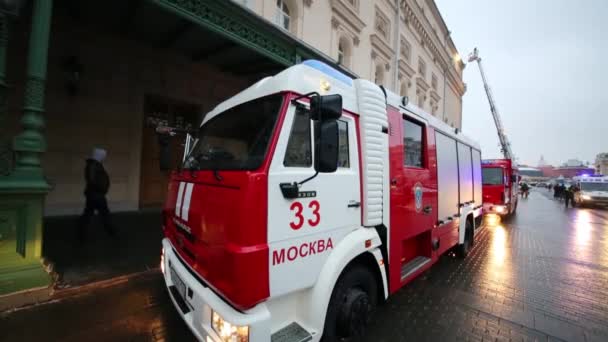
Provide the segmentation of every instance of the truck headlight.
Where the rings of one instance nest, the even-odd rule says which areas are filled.
[[[237,326],[230,323],[224,320],[219,314],[212,310],[212,326],[215,331],[224,342],[249,342],[249,326]]]
[[[163,246],[161,250],[160,263],[160,269],[163,274],[165,273],[164,255],[164,248]]]
[[[495,206],[494,208],[495,212],[501,214],[505,212],[506,210],[507,209],[503,206]]]
[[[581,195],[581,199],[584,200],[591,200],[591,196],[587,195]]]

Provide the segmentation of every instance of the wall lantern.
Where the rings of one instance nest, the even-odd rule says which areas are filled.
[[[19,15],[21,9],[27,0],[0,0],[0,13],[3,14],[16,17]]]

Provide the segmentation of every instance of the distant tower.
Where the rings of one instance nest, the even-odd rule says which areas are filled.
[[[538,163],[538,167],[543,167],[548,165],[545,160],[543,155],[542,154]]]

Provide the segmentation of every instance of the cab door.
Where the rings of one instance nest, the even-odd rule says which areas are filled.
[[[434,151],[434,136],[433,132],[422,119],[391,110],[389,111],[390,133],[389,143],[390,150],[391,248],[391,279],[392,289],[398,288],[402,282],[408,280],[410,276],[404,277],[403,270],[408,268],[408,263],[418,260],[428,262],[432,256],[431,245],[431,233],[437,218],[436,214],[437,200],[437,183],[434,176],[436,164],[435,155],[429,151]]]
[[[299,186],[299,197],[294,199],[284,198],[280,187],[281,183],[301,182],[316,174],[313,166],[314,156],[314,140],[315,124],[311,119],[307,104],[299,103],[295,105],[291,104],[286,114],[271,164],[268,183],[268,230],[270,285],[270,296],[276,296],[312,286],[315,282],[323,264],[332,251],[346,234],[361,226],[361,204],[357,126],[357,118],[353,115],[344,112],[338,122],[339,132],[339,159],[337,171],[333,173],[321,173]]]
[[[391,152],[390,156],[391,172],[390,178],[391,182],[391,204],[396,204],[391,206],[392,227],[397,227],[402,233],[400,238],[407,238],[432,228],[436,221],[436,199],[437,185],[431,170],[434,166],[434,156],[427,152],[429,145],[434,146],[433,132],[427,132],[427,125],[420,120],[399,113],[390,116],[391,126],[392,126],[390,140]]]

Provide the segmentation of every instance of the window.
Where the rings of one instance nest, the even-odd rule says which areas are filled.
[[[381,64],[377,64],[374,71],[374,83],[376,83],[378,85],[383,85],[384,78],[384,74],[383,67]]]
[[[401,45],[401,53],[404,59],[409,62],[411,61],[411,45],[406,40],[402,40]]]
[[[277,4],[275,21],[277,25],[286,30],[290,30],[291,19],[290,15],[290,11],[289,9],[283,0],[277,0],[276,4],[276,6]]]
[[[385,18],[381,13],[377,12],[376,11],[375,27],[376,31],[380,34],[381,37],[388,41],[390,40],[390,25],[388,19]]]
[[[350,67],[351,51],[351,46],[350,41],[347,37],[341,36],[338,42],[338,64],[348,67]]]
[[[348,128],[348,123],[344,121],[339,120],[338,123],[339,134],[338,149],[339,153],[338,158],[338,167],[348,168],[350,167],[349,158],[349,151]]]
[[[421,78],[426,78],[426,64],[420,56],[418,66],[418,73],[423,77]]]
[[[291,130],[290,136],[288,142],[283,165],[289,167],[310,167],[312,164],[311,141],[311,135],[310,114],[309,110],[297,108]]]
[[[282,95],[271,95],[238,105],[218,114],[202,125],[198,134],[198,141],[184,164],[185,169],[210,170],[255,170],[260,167],[265,158],[270,140],[275,127],[282,102]]]
[[[423,126],[420,124],[407,119],[403,119],[403,137],[404,159],[404,166],[422,168],[423,166]]]
[[[438,85],[438,80],[436,75],[432,73],[431,85],[433,90],[437,91]]]
[[[434,116],[436,116],[438,108],[437,103],[435,101],[431,100],[430,105],[431,110],[431,114]]]
[[[580,185],[581,190],[586,191],[608,191],[608,183],[602,182],[598,182],[594,183],[590,182],[581,182]]]
[[[499,167],[483,167],[482,170],[482,179],[483,185],[501,185],[504,183],[503,176],[503,169]]]
[[[408,96],[408,90],[407,92],[408,86],[408,81],[406,80],[401,83],[400,91],[400,95],[403,96]]]

